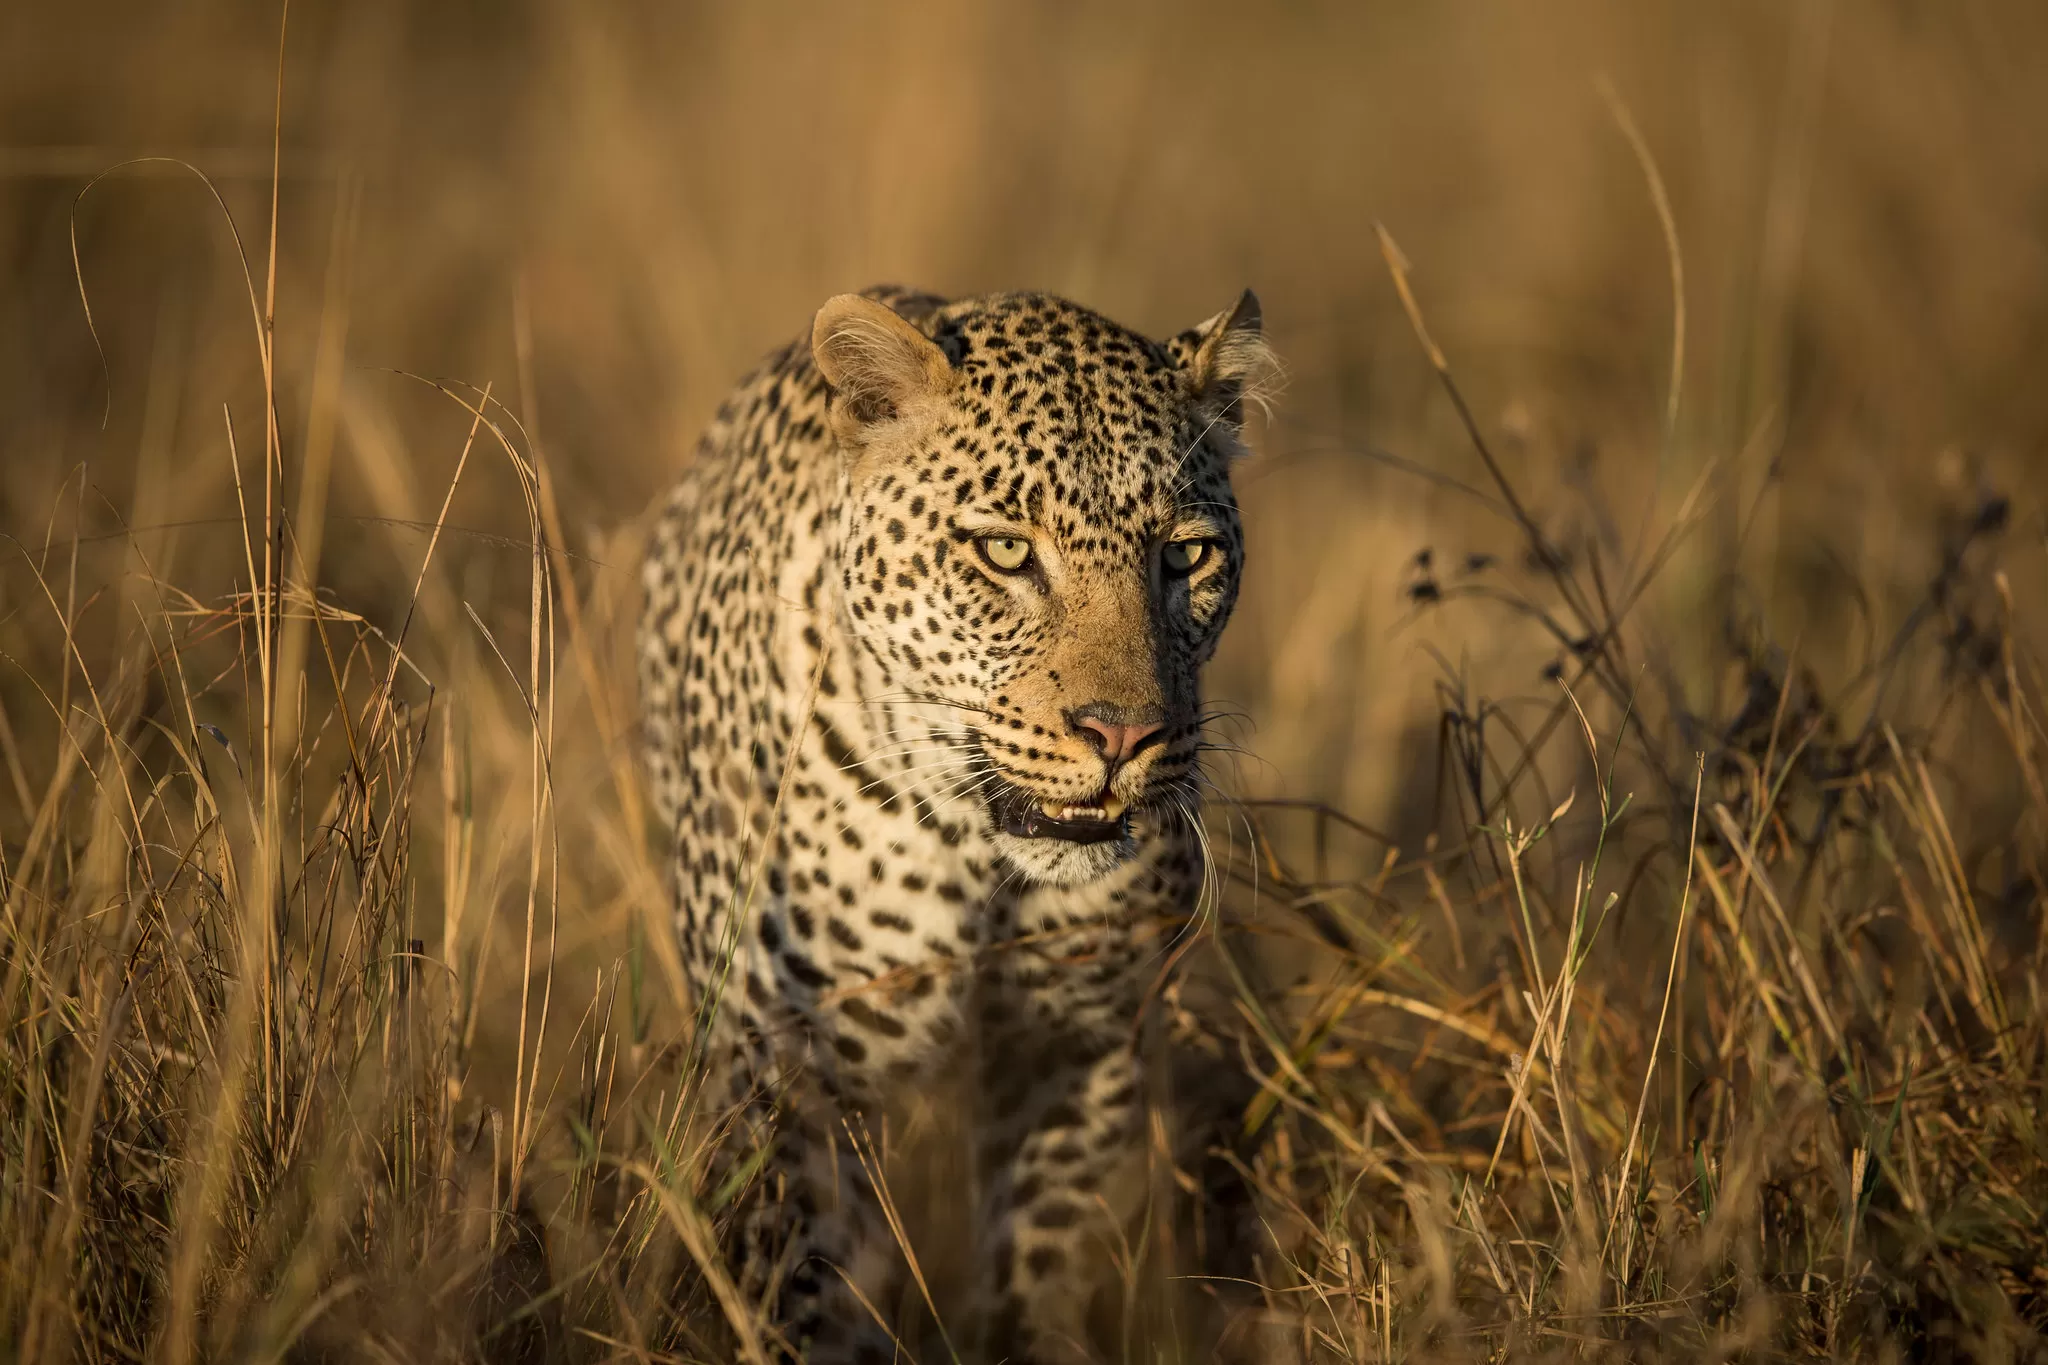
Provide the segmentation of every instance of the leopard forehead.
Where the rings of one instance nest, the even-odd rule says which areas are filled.
[[[948,525],[964,516],[1005,519],[1053,533],[1070,556],[1123,552],[1134,541],[1167,528],[1156,523],[1163,514],[1199,505],[1211,514],[1219,532],[1234,536],[1234,509],[1223,474],[1228,457],[1213,447],[1235,434],[1201,413],[1188,389],[1186,342],[1156,342],[1062,298],[1041,294],[1010,294],[947,305],[917,320],[953,362],[959,376],[951,417],[939,426],[919,482],[938,482]]]

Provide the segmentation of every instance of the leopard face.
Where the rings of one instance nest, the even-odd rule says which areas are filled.
[[[1098,879],[1131,858],[1148,832],[1196,805],[1201,733],[1199,670],[1213,654],[1236,597],[1245,551],[1229,470],[1238,457],[1245,392],[1271,373],[1254,300],[1160,344],[1058,298],[1012,294],[931,310],[912,321],[872,298],[841,296],[819,313],[812,354],[832,389],[831,422],[846,463],[839,542],[840,585],[855,644],[883,684],[883,701],[912,719],[911,734],[943,776],[947,802],[970,804],[999,855],[1023,878],[1070,887]]]

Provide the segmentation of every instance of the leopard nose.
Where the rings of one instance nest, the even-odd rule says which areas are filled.
[[[1156,708],[1137,709],[1120,707],[1107,703],[1096,703],[1076,709],[1068,714],[1073,729],[1094,745],[1104,758],[1112,774],[1136,755],[1164,731],[1163,718]]]

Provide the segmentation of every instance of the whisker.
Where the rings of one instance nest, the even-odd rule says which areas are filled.
[[[936,753],[972,753],[980,746],[938,741],[913,741],[859,755],[854,761],[860,765],[868,766]]]
[[[861,699],[860,705],[865,708],[882,708],[894,703],[908,703],[940,706],[982,715],[993,716],[998,714],[987,707],[974,703],[961,701],[932,693],[906,690],[901,692],[887,693]]]
[[[1202,862],[1203,876],[1201,885],[1198,890],[1194,912],[1181,934],[1195,931],[1207,918],[1216,881],[1213,851],[1206,827],[1196,812],[1178,792],[1171,797],[1175,809],[1181,816],[1195,839]],[[1177,942],[1181,935],[1176,935]]]

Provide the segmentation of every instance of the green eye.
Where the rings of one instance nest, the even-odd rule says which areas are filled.
[[[982,557],[992,568],[1007,574],[1020,573],[1028,567],[1032,558],[1032,549],[1029,541],[1020,537],[992,536],[979,539],[977,545]]]
[[[1190,574],[1205,561],[1210,550],[1209,542],[1197,540],[1167,542],[1163,550],[1163,560],[1166,571],[1170,576],[1181,577]]]

